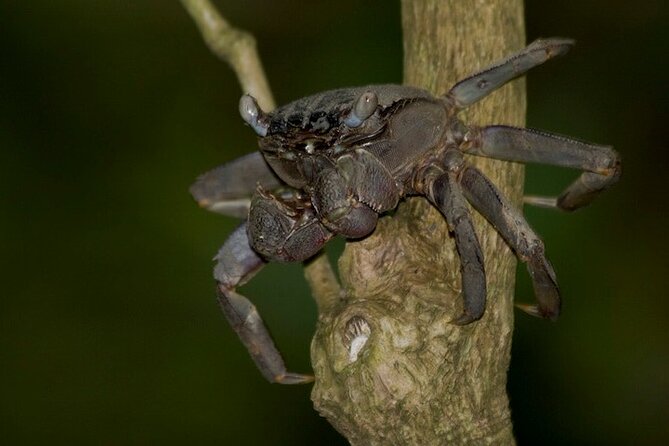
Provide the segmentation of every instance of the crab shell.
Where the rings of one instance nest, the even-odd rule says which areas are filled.
[[[315,172],[319,171],[322,163],[335,163],[338,157],[355,149],[362,148],[379,159],[389,171],[403,183],[410,175],[411,166],[439,143],[449,123],[446,102],[419,88],[395,85],[373,85],[361,87],[337,89],[302,98],[279,108],[266,115],[259,111],[260,120],[262,124],[259,140],[260,150],[274,171],[286,184],[301,190],[313,181]]]

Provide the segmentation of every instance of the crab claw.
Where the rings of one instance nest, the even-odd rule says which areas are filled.
[[[368,118],[374,113],[378,104],[378,98],[375,92],[370,91],[366,91],[359,96],[348,115],[343,122],[349,127],[352,128],[358,127]]]
[[[262,137],[266,136],[269,128],[269,123],[266,115],[259,106],[255,98],[248,94],[246,94],[241,97],[239,104],[239,111],[242,118],[248,125],[250,125],[257,134]]]

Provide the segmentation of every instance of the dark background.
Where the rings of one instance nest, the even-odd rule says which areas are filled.
[[[0,266],[0,443],[5,444],[346,444],[311,408],[310,386],[288,387],[266,384],[219,313],[213,297],[211,257],[237,222],[198,209],[186,191],[198,173],[254,149],[254,137],[236,114],[240,90],[230,69],[209,54],[189,17],[177,1],[35,0],[0,3]],[[520,444],[666,444],[669,440],[669,351],[667,331],[667,168],[669,18],[665,1],[527,1],[528,39],[556,35],[575,37],[579,43],[569,56],[532,72],[528,79],[529,125],[615,146],[625,160],[623,181],[590,207],[571,215],[528,208],[527,216],[544,239],[559,276],[564,298],[564,313],[556,325],[517,314],[509,388],[516,434]],[[219,1],[220,8],[234,24],[254,32],[279,104],[329,87],[401,81],[401,34],[398,2],[341,0],[300,2],[294,1]],[[298,265],[271,265],[243,291],[254,298],[294,371],[309,371],[309,345],[317,314]],[[535,166],[528,168],[526,191],[556,194],[576,173]],[[518,300],[530,300],[532,292],[524,269],[519,269]]]

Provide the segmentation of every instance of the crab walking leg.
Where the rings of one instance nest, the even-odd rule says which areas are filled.
[[[260,152],[254,152],[212,169],[200,176],[190,188],[191,194],[200,206],[214,212],[244,219],[248,214],[251,198],[258,184],[267,189],[274,189],[280,186],[281,182],[268,165]]]
[[[255,306],[245,297],[235,291],[235,288],[250,279],[266,263],[250,248],[248,240],[246,222],[236,229],[221,248],[215,258],[218,262],[214,271],[214,275],[217,281],[217,295],[220,306],[229,323],[249,352],[256,365],[262,374],[268,381],[284,384],[294,384],[307,383],[313,381],[313,376],[309,375],[287,372],[284,362]]]
[[[597,195],[617,182],[621,174],[620,156],[610,147],[586,143],[562,136],[534,130],[504,126],[488,126],[471,132],[465,136],[466,141],[462,148],[466,152],[482,156],[511,161],[540,163],[585,170],[558,198],[528,197],[525,202],[541,206],[556,207],[566,211],[571,211],[589,204]]]
[[[453,100],[456,109],[461,110],[476,102],[513,79],[522,75],[532,68],[542,64],[552,58],[566,53],[574,45],[574,40],[563,38],[550,38],[546,39],[537,39],[521,51],[482,70],[460,81],[453,86],[446,96]]]
[[[557,282],[553,268],[545,255],[543,242],[532,229],[519,211],[512,206],[500,193],[494,185],[478,170],[468,166],[463,169],[460,180],[465,196],[475,209],[485,217],[497,230],[515,252],[519,259],[525,262],[532,281],[534,290],[538,305],[517,305],[522,309],[530,314],[555,320],[559,314],[560,308],[560,300]]]
[[[460,267],[462,282],[462,292],[464,303],[464,312],[451,322],[460,325],[465,325],[481,318],[485,310],[486,302],[486,280],[483,255],[460,184],[457,179],[457,173],[450,171],[427,179],[427,197],[440,211],[444,216],[450,229],[454,234],[456,247],[460,260]]]

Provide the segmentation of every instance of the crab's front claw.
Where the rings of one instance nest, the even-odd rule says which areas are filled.
[[[364,149],[356,149],[338,159],[336,165],[322,170],[315,182],[312,203],[324,225],[333,232],[352,239],[361,238],[371,233],[376,227],[379,213],[393,209],[397,206],[401,193],[391,173],[379,160]]]
[[[253,198],[248,223],[248,237],[253,248],[267,260],[285,262],[303,261],[315,255],[333,235],[318,219],[309,203],[302,200],[297,194],[280,196],[268,192],[259,187]]]
[[[347,185],[345,176],[338,169],[328,169],[319,176],[312,199],[314,205],[323,224],[331,231],[345,237],[354,239],[363,237],[371,233],[376,226],[379,215],[363,203],[360,203],[349,186]]]

